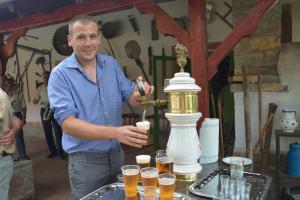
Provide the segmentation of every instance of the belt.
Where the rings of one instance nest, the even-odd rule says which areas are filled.
[[[13,154],[10,153],[2,152],[2,154],[0,154],[0,158],[1,156],[2,158]]]

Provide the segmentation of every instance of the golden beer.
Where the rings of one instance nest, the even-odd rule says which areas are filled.
[[[143,200],[159,200],[159,194],[156,186],[143,186],[143,189],[139,192],[140,196],[140,199]]]
[[[150,167],[150,163],[151,157],[150,155],[140,155],[136,156],[136,162],[138,166],[142,169],[143,168]]]
[[[151,141],[150,143],[150,125],[151,125],[149,121],[141,121],[136,123],[136,127],[144,129],[148,132],[146,134],[147,136],[147,140],[146,145],[150,145]]]
[[[169,176],[171,177],[165,176],[161,177],[161,175],[159,177],[160,198],[160,200],[173,200],[175,185],[175,175],[173,175],[174,177]],[[168,175],[166,174],[161,174],[163,175]],[[173,174],[168,174],[171,175]]]
[[[166,173],[173,173],[173,159],[169,157],[161,157],[156,159],[156,167],[159,171],[159,174]]]
[[[137,195],[137,189],[139,174],[139,166],[135,165],[126,165],[128,166],[124,166],[121,168],[122,170],[123,179],[125,187],[125,197],[128,199],[136,199]]]
[[[157,187],[157,181],[158,173],[158,169],[157,169],[153,167],[147,167],[149,168],[144,168],[140,170],[141,177],[142,181],[142,185],[145,186],[153,186]]]

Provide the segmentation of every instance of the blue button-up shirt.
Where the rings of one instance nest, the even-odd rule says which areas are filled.
[[[50,76],[48,87],[48,94],[51,108],[54,112],[54,117],[60,125],[67,118],[72,115],[79,119],[98,125],[109,126],[113,126],[117,127],[122,125],[122,101],[127,101],[134,88],[134,84],[124,76],[124,74],[117,61],[111,57],[100,54],[97,54],[97,65],[96,69],[97,77],[97,83],[95,83],[89,79],[77,60],[77,59],[74,53],[72,55],[61,62],[58,66],[54,68]],[[120,143],[116,140],[83,140],[65,133],[63,133],[62,144],[65,151],[69,153],[80,152],[108,152]]]

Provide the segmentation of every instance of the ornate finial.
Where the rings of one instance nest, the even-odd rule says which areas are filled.
[[[180,68],[180,72],[184,72],[184,66],[186,65],[187,61],[187,48],[181,44],[178,43],[175,47],[176,54],[177,58],[177,63]]]

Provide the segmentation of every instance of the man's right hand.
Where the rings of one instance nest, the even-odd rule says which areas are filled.
[[[146,144],[147,139],[146,130],[132,126],[124,126],[116,128],[117,133],[116,136],[119,141],[120,142],[127,145],[139,148]]]

